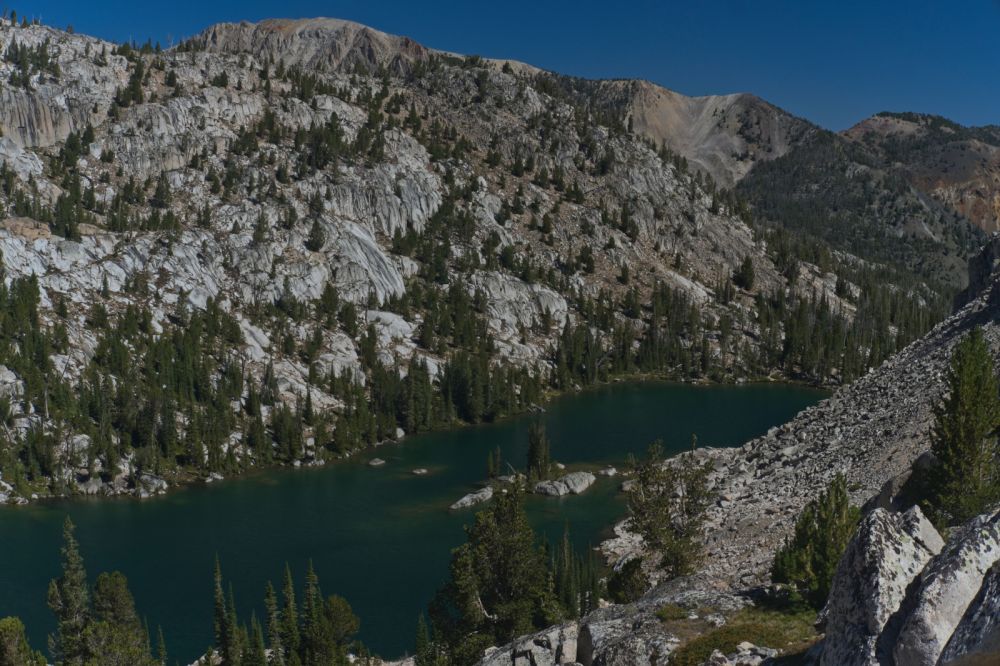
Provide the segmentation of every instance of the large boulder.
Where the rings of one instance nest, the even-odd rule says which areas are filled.
[[[996,563],[984,577],[980,593],[966,611],[960,623],[953,633],[939,661],[942,666],[970,666],[1000,663],[1000,563]]]
[[[830,596],[821,616],[826,625],[826,636],[819,661],[822,666],[850,666],[874,663],[877,641],[886,623],[901,603],[911,582],[917,578],[929,560],[941,550],[944,544],[938,533],[917,506],[901,514],[893,514],[879,507],[863,519],[839,564],[834,577]]]
[[[579,626],[575,621],[566,624],[554,626],[532,635],[523,637],[503,647],[493,649],[479,662],[478,666],[556,666],[575,663],[577,659],[577,649]]]
[[[449,507],[453,510],[464,509],[475,505],[489,501],[493,495],[493,488],[489,485],[480,490],[467,494]]]
[[[971,605],[980,594],[986,573],[1000,560],[1000,510],[994,510],[972,520],[954,534],[942,552],[929,563],[920,577],[919,586],[904,606],[901,629],[893,641],[895,663],[910,666],[934,666]]]
[[[590,472],[575,472],[565,475],[555,480],[541,481],[535,485],[534,491],[539,494],[551,496],[562,496],[570,494],[581,494],[585,491],[596,481],[596,477]]]

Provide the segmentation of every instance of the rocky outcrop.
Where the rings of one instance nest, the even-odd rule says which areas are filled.
[[[1000,131],[996,126],[966,127],[940,116],[916,113],[881,113],[864,120],[842,133],[845,137],[886,156],[896,164],[896,172],[928,196],[944,203],[987,232],[1000,231]]]
[[[996,563],[985,576],[978,595],[969,606],[960,622],[953,633],[939,661],[942,666],[982,666],[1000,661],[1000,563]]]
[[[941,537],[916,506],[902,514],[894,514],[878,508],[864,518],[840,562],[834,578],[830,597],[822,614],[825,625],[826,640],[819,664],[823,666],[860,666],[876,662],[876,645],[886,623],[902,602],[911,583],[944,545]]]
[[[956,297],[956,306],[961,307],[977,297],[986,289],[991,288],[994,275],[1000,267],[1000,233],[994,233],[978,253],[969,261],[968,274],[968,285]]]
[[[935,666],[967,610],[983,588],[985,573],[1000,561],[1000,509],[974,519],[955,534],[940,555],[933,559],[921,575],[918,588],[912,598],[912,609],[905,613],[901,628],[894,642],[893,654],[896,663],[917,666]],[[992,605],[996,600],[987,601]]]
[[[570,494],[582,494],[596,481],[596,477],[590,472],[575,472],[565,475],[555,480],[550,480],[538,482],[534,487],[534,492],[538,494],[552,496],[562,496]]]
[[[736,646],[736,651],[727,655],[716,649],[703,666],[757,666],[772,663],[773,658],[779,654],[778,649],[757,646],[744,640]]]
[[[492,486],[487,486],[479,490],[468,494],[450,505],[450,509],[455,510],[464,509],[489,501],[493,496],[494,492]]]
[[[555,626],[532,635],[523,637],[506,647],[493,649],[479,662],[479,666],[554,666],[577,663],[579,628],[578,622]]]
[[[815,126],[780,109],[753,95],[739,94],[689,97],[646,81],[608,81],[603,84],[601,94],[626,106],[633,130],[669,148],[712,176],[719,185],[730,188],[759,162],[774,159],[785,154],[805,136],[815,131]]]
[[[586,666],[663,666],[683,640],[670,631],[656,615],[656,611],[670,604],[695,612],[732,614],[749,604],[745,599],[722,593],[692,588],[689,581],[674,581],[651,591],[637,602],[626,605],[614,605],[596,610],[578,621],[555,626],[533,635],[522,637],[507,645],[491,649],[476,666],[536,666],[577,663]]]
[[[838,566],[827,607],[823,610],[826,636],[815,652],[816,664],[834,666],[930,666],[950,664],[995,663],[1000,660],[1000,635],[997,611],[1000,607],[1000,509],[981,515],[955,531],[943,548],[939,535],[915,507],[903,514],[892,514],[882,509],[876,509],[863,520]]]
[[[192,40],[197,47],[230,54],[252,53],[261,60],[283,61],[288,65],[300,66],[307,71],[352,71],[359,66],[369,72],[384,68],[396,74],[408,72],[414,63],[425,59],[433,52],[408,38],[390,35],[350,21],[326,18],[295,20],[271,19],[255,24],[246,22],[215,25]]]
[[[954,344],[974,326],[980,326],[995,357],[1000,359],[1000,300],[988,290],[887,362],[820,403],[803,411],[795,419],[736,449],[713,449],[704,453],[715,465],[710,479],[722,500],[709,509],[705,540],[707,556],[705,573],[740,590],[767,582],[773,554],[793,528],[795,519],[807,502],[822,491],[839,471],[847,475],[852,501],[859,507],[881,491],[887,480],[906,474],[929,448],[934,405],[943,393],[946,370]],[[628,539],[624,525],[606,552],[618,560],[631,558],[641,550],[641,541]]]

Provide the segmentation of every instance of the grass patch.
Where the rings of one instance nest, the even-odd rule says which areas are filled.
[[[667,604],[656,611],[656,616],[663,622],[683,620],[688,618],[690,613],[682,607],[676,604]]]
[[[748,607],[729,618],[726,625],[709,631],[687,642],[672,654],[669,662],[670,666],[698,666],[707,660],[715,649],[725,654],[735,653],[737,644],[746,641],[758,646],[777,649],[785,653],[799,652],[809,647],[818,636],[813,625],[817,614],[809,609],[788,612]]]

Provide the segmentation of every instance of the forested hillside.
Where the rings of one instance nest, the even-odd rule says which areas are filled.
[[[894,251],[859,259],[790,225],[784,231],[762,223],[738,194],[719,187],[684,157],[630,131],[627,113],[599,99],[600,86],[519,65],[445,54],[348,22],[322,19],[217,26],[171,50],[152,44],[114,44],[6,17],[1,26],[0,183],[0,251],[3,257],[1,405],[0,498],[14,502],[48,494],[161,493],[169,483],[273,464],[320,464],[384,440],[443,426],[492,420],[534,406],[547,395],[630,373],[713,382],[776,377],[839,385],[875,366],[944,316],[949,301],[932,274],[918,280]]]

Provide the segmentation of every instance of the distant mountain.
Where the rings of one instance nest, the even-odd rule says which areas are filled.
[[[845,137],[866,147],[906,178],[913,186],[967,218],[987,232],[1000,231],[1000,126],[966,127],[939,116],[910,113],[891,113],[885,112],[864,120],[843,133]]]
[[[722,187],[730,188],[748,173],[755,164],[782,156],[818,130],[815,126],[784,111],[753,95],[739,94],[689,97],[646,81],[621,80],[602,82],[597,95],[618,100],[634,132],[684,156],[694,166],[705,171]]]
[[[871,261],[886,262],[901,266],[951,290],[962,287],[967,279],[966,265],[969,256],[984,240],[983,233],[958,211],[917,187],[898,166],[872,147],[824,130],[811,134],[781,157],[756,165],[735,189],[749,201],[759,220],[811,235],[834,247]]]

